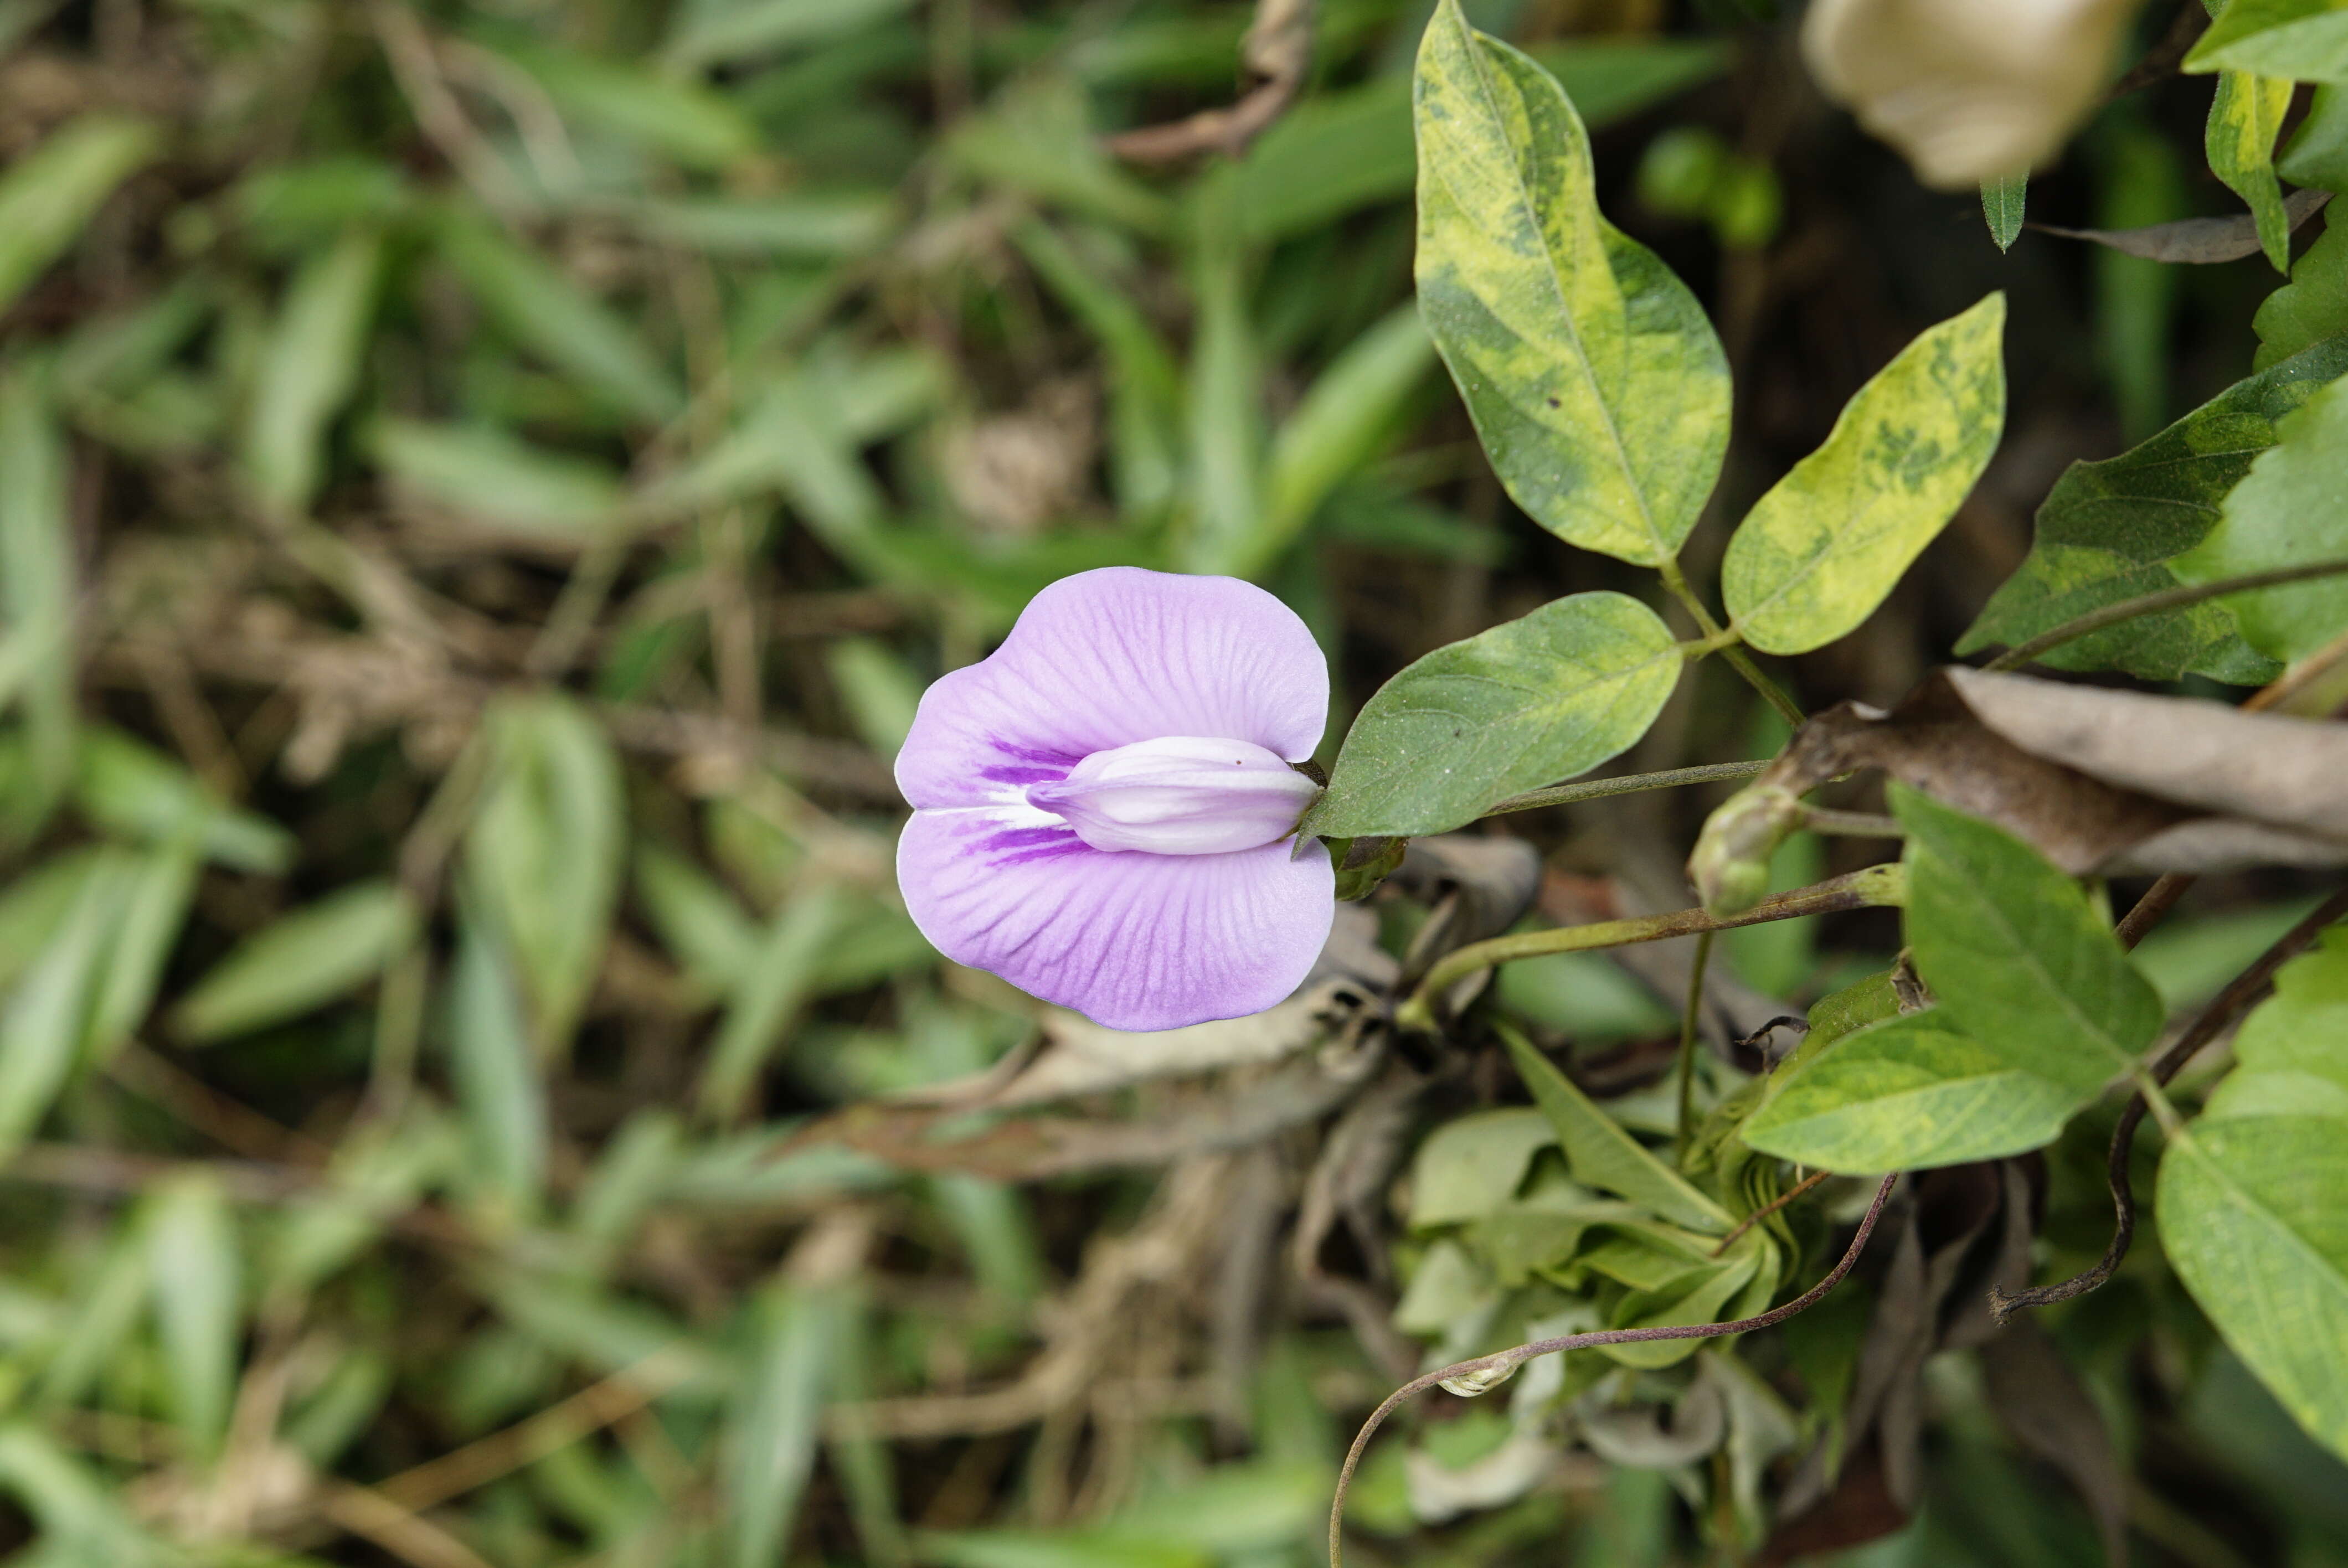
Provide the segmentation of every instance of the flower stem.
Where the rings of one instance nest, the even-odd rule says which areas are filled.
[[[1689,611],[1705,640],[1726,639],[1718,645],[1723,657],[1788,723],[1798,726],[1807,717],[1797,704],[1762,671],[1739,644],[1742,637],[1733,630],[1724,630],[1689,585],[1675,559],[1662,563],[1658,569],[1667,590]]]
[[[2015,670],[2065,644],[2126,620],[2189,606],[2230,594],[2348,573],[2348,559],[2310,563],[2177,588],[2119,601],[2072,620],[2006,651],[1982,667],[1991,671]]]
[[[1461,948],[1437,962],[1395,1015],[1396,1027],[1428,1033],[1437,1029],[1435,1002],[1457,981],[1475,971],[1501,963],[1558,952],[1591,950],[1722,930],[1782,919],[1873,907],[1898,907],[1906,901],[1905,869],[1897,863],[1886,863],[1768,898],[1733,917],[1718,919],[1700,908],[1503,936]]]
[[[1682,1024],[1677,1062],[1677,1101],[1673,1150],[1674,1163],[1684,1167],[1691,1132],[1696,1040],[1705,977],[1715,933],[1707,929],[1697,936]]]
[[[1742,780],[1755,776],[1770,765],[1766,760],[1698,765],[1559,784],[1505,798],[1485,810],[1488,816],[1685,784]]]

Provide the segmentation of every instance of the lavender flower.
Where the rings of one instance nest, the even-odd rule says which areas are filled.
[[[994,656],[942,678],[926,692],[895,767],[899,786],[915,810],[899,843],[898,878],[913,920],[941,952],[1117,1030],[1156,1030],[1259,1011],[1283,999],[1304,979],[1333,923],[1334,875],[1324,845],[1293,835],[1318,786],[1287,764],[1312,753],[1325,724],[1328,675],[1321,653],[1300,619],[1266,591],[1239,580],[1108,567],[1066,578],[1036,595]]]

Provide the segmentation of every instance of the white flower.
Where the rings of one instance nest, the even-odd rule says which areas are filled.
[[[1813,73],[1828,96],[1850,108],[1867,128],[1899,149],[1926,184],[1954,190],[2026,170],[2050,157],[2090,109],[2106,81],[2119,33],[2137,7],[2137,0],[1815,0],[1805,21],[1802,45]]]

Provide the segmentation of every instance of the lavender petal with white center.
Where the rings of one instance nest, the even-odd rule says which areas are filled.
[[[1175,856],[1094,850],[1066,826],[1011,810],[978,808],[916,813],[900,840],[897,872],[913,918],[934,945],[957,962],[992,971],[1021,989],[1117,1030],[1155,1030],[1258,1012],[1285,999],[1303,979],[1327,938],[1334,912],[1334,874],[1325,847],[1315,839],[1297,856],[1288,840],[1220,855]]]
[[[1059,580],[1037,594],[992,657],[945,675],[925,692],[895,768],[900,789],[917,810],[1017,801],[1025,786],[1060,777],[1088,754],[1167,736],[1211,736],[1251,743],[1292,762],[1312,756],[1326,723],[1327,665],[1303,620],[1270,593],[1238,579],[1107,567]]]
[[[1034,784],[1025,791],[1027,803],[1059,816],[1095,849],[1190,856],[1249,850],[1289,835],[1320,788],[1273,753],[1248,742],[1173,735],[1086,755],[1062,781]]]
[[[1064,579],[1035,597],[994,656],[942,678],[925,693],[897,764],[899,785],[916,810],[899,844],[899,877],[910,914],[941,952],[1116,1029],[1159,1030],[1260,1011],[1285,998],[1309,971],[1334,920],[1334,872],[1324,845],[1292,836],[1316,788],[1285,764],[1311,755],[1326,720],[1326,665],[1303,622],[1271,595],[1243,581],[1110,568]]]

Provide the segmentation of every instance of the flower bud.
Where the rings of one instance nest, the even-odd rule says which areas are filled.
[[[1760,785],[1739,792],[1714,812],[1706,821],[1685,868],[1704,909],[1716,918],[1727,918],[1750,909],[1767,894],[1770,858],[1778,845],[1800,825],[1802,811],[1798,797],[1780,786]]]

